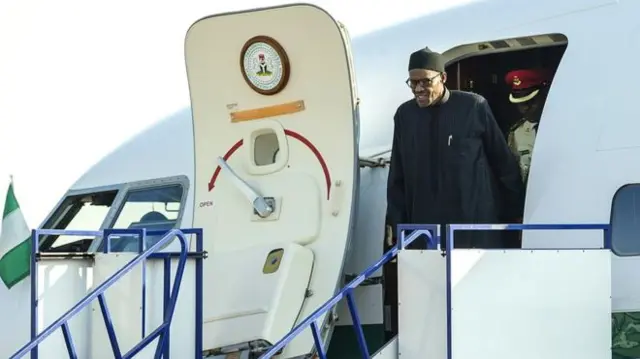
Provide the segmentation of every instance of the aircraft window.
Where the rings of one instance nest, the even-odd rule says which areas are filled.
[[[181,205],[183,194],[183,186],[177,185],[132,190],[128,193],[121,210],[116,219],[113,228],[145,229],[150,230],[169,230],[175,227],[179,216],[182,209]],[[130,236],[113,236],[111,239],[111,251],[137,251],[139,248],[139,238]],[[148,236],[147,246],[153,245],[154,241],[161,239],[162,236]]]
[[[51,229],[72,230],[99,230],[103,223],[110,209],[117,194],[117,191],[108,191],[89,194],[70,196],[65,199],[48,222],[43,228]],[[83,238],[76,236],[47,236],[40,239],[40,251],[61,252],[85,252],[94,238]]]
[[[279,149],[279,145],[278,138],[275,132],[269,131],[270,132],[263,133],[257,136],[254,141],[254,161],[257,166],[263,166],[270,165],[276,162]]]
[[[619,256],[635,256],[640,255],[640,241],[637,234],[640,233],[640,184],[626,185],[620,188],[613,197],[611,215],[611,237],[612,251]]]

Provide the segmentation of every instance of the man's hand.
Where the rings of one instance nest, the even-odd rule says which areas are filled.
[[[393,235],[393,229],[391,225],[386,225],[385,228],[385,236],[386,244],[390,247],[394,246],[396,244],[396,240]]]
[[[397,239],[393,237],[395,236],[392,234],[394,234],[393,227],[390,225],[386,225],[385,228],[385,240],[386,244],[390,247],[392,247],[396,245]],[[397,260],[397,258],[393,258],[390,262],[391,263],[395,263]]]

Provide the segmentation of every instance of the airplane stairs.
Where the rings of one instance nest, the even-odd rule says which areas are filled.
[[[38,229],[32,231],[31,286],[31,341],[14,353],[9,359],[20,359],[30,353],[30,359],[41,357],[46,359],[71,358],[115,358],[122,359],[146,357],[160,358],[183,357],[187,349],[197,358],[202,356],[202,293],[203,271],[202,261],[204,257],[202,229],[176,229],[168,231],[149,231],[142,229],[107,229],[103,231],[71,231]],[[101,253],[89,254],[58,254],[58,258],[52,258],[52,253],[38,253],[38,239],[44,235],[54,235],[100,237],[106,242]],[[110,252],[112,236],[133,236],[140,239],[140,253]],[[99,284],[74,305],[69,290],[51,290],[41,289],[54,281],[72,283],[63,288],[80,288],[84,291]],[[156,252],[172,241],[176,236],[180,243],[180,252]],[[62,305],[62,310],[71,307],[43,330],[38,329]],[[160,240],[145,250],[146,236],[163,236]],[[196,237],[196,252],[189,252],[188,238]],[[124,283],[112,298],[105,294],[108,289],[117,287],[120,283]],[[62,332],[62,336],[43,342],[59,328]],[[133,325],[132,315],[141,318],[141,325]],[[56,271],[71,275],[51,279]],[[161,323],[153,330],[147,330],[154,320]],[[179,289],[184,286],[194,290],[193,295]],[[133,269],[142,263],[141,275]],[[157,339],[155,351],[148,345]],[[185,296],[193,299],[196,303],[185,302]],[[140,285],[142,291],[132,290],[134,285]],[[90,269],[92,274],[83,277],[77,273],[87,273]],[[132,302],[131,298],[141,299],[141,303]],[[72,330],[75,337],[81,336],[80,340],[73,341]],[[107,296],[111,301],[111,311],[107,304]],[[171,271],[175,271],[173,284],[171,280]],[[194,278],[191,284],[183,278]],[[99,308],[93,303],[97,297]],[[102,320],[96,316],[101,312]],[[185,341],[185,337],[194,339]],[[128,349],[123,355],[123,348]]]
[[[534,358],[563,359],[569,357],[600,359],[611,356],[611,245],[608,224],[489,224],[485,225],[447,225],[447,240],[445,250],[439,250],[440,225],[401,225],[398,229],[398,245],[390,250],[293,329],[258,359],[268,359],[276,356],[295,337],[309,327],[312,331],[316,353],[312,358],[327,359],[326,348],[320,336],[317,320],[345,298],[349,309],[362,358],[390,359],[405,358],[476,358],[481,359]],[[399,334],[372,355],[369,352],[353,296],[353,290],[385,264],[398,256]],[[548,248],[537,250],[473,250],[457,249],[453,252],[454,233],[459,230],[598,230],[603,232],[602,245],[591,249]],[[427,250],[403,250],[406,246],[421,236],[427,240]]]

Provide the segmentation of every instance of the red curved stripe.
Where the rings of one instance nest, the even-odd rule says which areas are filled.
[[[330,197],[331,181],[330,174],[326,163],[322,155],[318,149],[306,138],[302,135],[296,132],[289,130],[285,129],[285,134],[294,138],[298,140],[307,146],[314,154],[320,163],[324,174],[327,188],[327,201]]]
[[[312,142],[302,135],[293,131],[285,129],[285,135],[290,136],[301,142],[313,152],[320,164],[324,174],[327,188],[327,200],[330,200],[331,179],[328,167],[322,155]],[[243,140],[241,139],[232,146],[225,154],[223,158],[226,162],[243,144]],[[209,192],[215,187],[215,183],[219,175],[221,168],[217,166],[208,184]]]

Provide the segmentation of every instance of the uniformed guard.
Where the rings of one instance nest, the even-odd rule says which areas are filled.
[[[543,69],[522,69],[512,71],[506,74],[505,81],[512,88],[509,98],[510,102],[517,105],[522,118],[512,125],[508,134],[508,144],[512,151],[517,156],[520,167],[523,180],[526,184],[528,177],[532,153],[536,137],[542,109],[546,92],[550,83],[550,77],[548,72]]]

